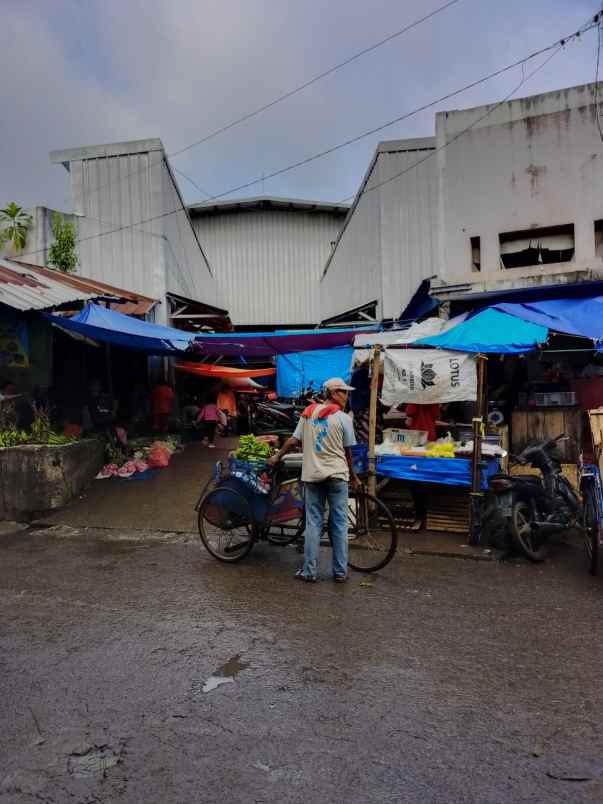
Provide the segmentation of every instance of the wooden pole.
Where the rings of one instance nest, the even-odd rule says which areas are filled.
[[[486,395],[487,391],[486,380],[486,364],[487,358],[483,355],[478,355],[476,359],[477,379],[477,394],[475,415],[473,419],[473,441],[471,498],[470,513],[471,518],[470,525],[469,543],[475,545],[479,544],[481,537],[481,513],[483,498],[483,493],[481,489],[482,435],[486,405]]]
[[[371,379],[370,392],[369,415],[368,467],[368,490],[371,495],[375,496],[376,488],[375,452],[377,419],[378,385],[380,372],[381,352],[381,347],[376,343],[373,347],[371,363]]]

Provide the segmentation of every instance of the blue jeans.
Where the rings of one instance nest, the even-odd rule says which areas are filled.
[[[348,481],[332,478],[321,482],[304,484],[305,502],[304,558],[303,573],[304,577],[316,577],[318,573],[318,564],[320,541],[323,530],[326,501],[329,505],[329,533],[332,545],[332,570],[334,576],[345,576],[347,572],[348,546]]]

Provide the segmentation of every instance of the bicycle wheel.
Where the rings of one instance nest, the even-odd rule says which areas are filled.
[[[352,569],[362,572],[374,572],[382,568],[392,560],[396,552],[398,539],[396,527],[390,511],[381,501],[362,491],[351,496],[348,502],[348,541],[349,547],[348,564]]]
[[[594,576],[598,575],[599,551],[599,525],[597,513],[597,508],[594,489],[590,487],[585,492],[583,508],[584,551],[587,569],[590,574]]]
[[[245,497],[237,491],[229,488],[217,488],[209,493],[202,501],[198,514],[198,524],[200,537],[205,547],[212,556],[223,562],[234,563],[244,558],[252,549],[255,539],[255,525],[251,509]]]

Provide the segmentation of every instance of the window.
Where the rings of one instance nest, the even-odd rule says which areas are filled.
[[[472,272],[477,272],[481,271],[481,240],[479,236],[470,238],[471,250],[471,268]]]
[[[597,220],[594,222],[595,242],[595,255],[598,257],[603,258],[603,220]]]
[[[520,231],[499,234],[501,264],[505,269],[563,263],[573,260],[575,248],[573,223],[560,226],[537,228]]]

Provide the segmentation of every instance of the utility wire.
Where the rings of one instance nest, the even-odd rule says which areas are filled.
[[[603,132],[601,124],[600,115],[599,103],[598,99],[599,95],[599,73],[601,49],[602,25],[601,14],[599,14],[599,18],[597,32],[597,49],[596,62],[595,85],[595,101],[596,123],[601,138],[603,141]]]
[[[261,182],[265,178],[272,178],[321,158],[385,128],[442,102],[480,84],[499,76],[536,58],[552,51],[557,52],[570,42],[579,39],[584,33],[599,25],[599,15],[596,16],[572,34],[524,57],[459,89],[420,107],[396,119],[319,153],[280,169],[272,173],[213,196],[208,200],[214,200]],[[82,238],[76,242],[79,243],[118,232],[136,226],[166,217],[183,211],[184,207],[180,206],[176,209],[166,211],[146,219],[129,224],[125,224],[113,230],[99,233]],[[491,108],[487,114],[491,114],[506,99]],[[548,61],[547,59],[536,71],[542,68]],[[26,253],[28,255],[39,253],[35,251]],[[395,176],[386,181],[392,181],[399,176]],[[427,158],[432,156],[434,152],[430,152]],[[422,162],[417,162],[410,170]],[[474,121],[474,126],[480,121]],[[462,135],[462,131],[455,139]],[[528,77],[533,76],[533,71]],[[514,89],[513,94],[518,90]]]
[[[251,119],[298,94],[322,80],[357,60],[396,39],[434,17],[438,14],[459,3],[462,0],[449,0],[445,4],[375,43],[355,53],[328,69],[250,112],[213,131],[199,139],[179,149],[166,154],[166,158],[176,157],[196,147],[213,139],[231,129]],[[163,156],[155,162],[149,161],[148,165],[133,171],[112,182],[108,182],[93,189],[90,193],[95,193],[115,183],[119,184],[129,178],[150,169],[154,164],[158,164],[163,160]],[[190,177],[182,175],[195,185],[199,191],[210,198],[215,198],[201,189]]]

